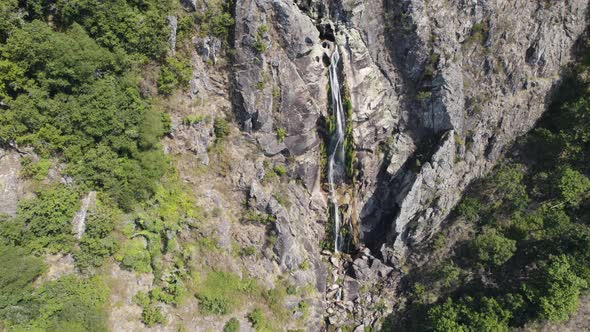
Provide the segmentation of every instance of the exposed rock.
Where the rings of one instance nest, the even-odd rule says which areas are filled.
[[[86,216],[89,208],[95,204],[96,195],[96,191],[90,191],[83,200],[79,211],[75,215],[72,221],[72,226],[74,235],[77,240],[80,240],[84,233],[86,228]]]
[[[0,214],[4,214],[12,216],[16,214],[18,200],[23,191],[23,183],[19,178],[19,174],[21,166],[20,161],[20,157],[18,153],[8,150],[0,150]]]
[[[204,37],[200,42],[199,48],[199,52],[202,58],[203,62],[208,63],[217,64],[217,57],[220,52],[222,43],[220,39],[213,37]]]
[[[198,10],[197,9],[197,0],[180,0],[181,4],[186,8],[187,8],[192,11]]]
[[[168,25],[170,30],[169,43],[169,51],[171,55],[175,55],[176,43],[176,38],[178,21],[176,16],[169,16],[167,17]]]

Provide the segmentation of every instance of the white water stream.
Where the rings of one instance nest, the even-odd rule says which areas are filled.
[[[336,166],[341,171],[344,166],[344,137],[345,119],[341,96],[337,69],[340,57],[337,47],[332,54],[331,59],[331,63],[329,67],[329,77],[332,100],[333,121],[335,125],[335,129],[330,140],[330,147],[328,158],[328,179],[330,190],[330,197],[333,207],[334,229],[334,251],[338,252],[340,248],[340,215],[338,203],[336,195],[335,184],[335,178]]]

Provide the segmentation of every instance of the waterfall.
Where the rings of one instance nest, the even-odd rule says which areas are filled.
[[[333,205],[334,231],[334,251],[338,253],[340,242],[340,216],[335,187],[335,173],[339,172],[340,176],[344,167],[344,134],[345,122],[344,113],[340,91],[340,87],[338,79],[338,63],[340,59],[337,47],[332,54],[331,59],[331,63],[329,67],[329,77],[332,100],[332,114],[335,127],[330,140],[328,160],[328,179],[330,191],[330,199]]]

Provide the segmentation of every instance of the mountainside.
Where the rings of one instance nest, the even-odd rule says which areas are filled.
[[[511,161],[526,164],[534,157],[518,159],[530,146],[512,144],[536,125],[550,105],[565,95],[563,82],[587,37],[588,1],[338,0],[238,0],[128,1],[122,0],[8,1],[0,7],[0,216],[4,270],[0,285],[10,285],[10,294],[0,298],[0,319],[5,329],[148,331],[261,331],[288,330],[329,331],[418,330],[418,326],[382,324],[412,318],[411,282],[427,286],[435,262],[457,256],[453,245],[473,238],[488,228],[457,217],[456,206],[465,191],[476,197],[492,206],[496,192],[507,192],[516,178],[509,178],[502,187],[472,185],[509,156]],[[580,166],[579,202],[572,211],[584,223],[588,204],[587,166]],[[22,267],[28,279],[21,286],[11,279],[12,267]],[[563,132],[587,118],[582,116],[557,128]],[[441,251],[430,248],[442,235],[448,240]],[[452,331],[460,327],[420,327],[425,330]],[[490,219],[501,220],[500,212],[485,210]],[[501,326],[522,326],[538,317],[528,319]],[[523,213],[528,213],[544,202],[540,197]],[[54,303],[60,293],[69,294],[64,304]],[[75,314],[76,303],[93,314]],[[465,280],[484,273],[474,268]],[[585,133],[570,142],[587,142]],[[421,307],[413,312],[435,317]],[[452,293],[442,287],[438,299]],[[571,153],[585,156],[584,148]]]

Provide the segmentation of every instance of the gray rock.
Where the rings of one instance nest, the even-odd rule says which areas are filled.
[[[168,25],[170,30],[169,43],[169,53],[172,55],[176,54],[175,53],[176,43],[177,27],[178,21],[176,16],[169,16],[167,17]]]
[[[12,216],[16,215],[17,205],[18,201],[23,192],[23,181],[19,178],[19,174],[21,166],[19,154],[13,151],[0,149],[0,214],[4,214]]]

